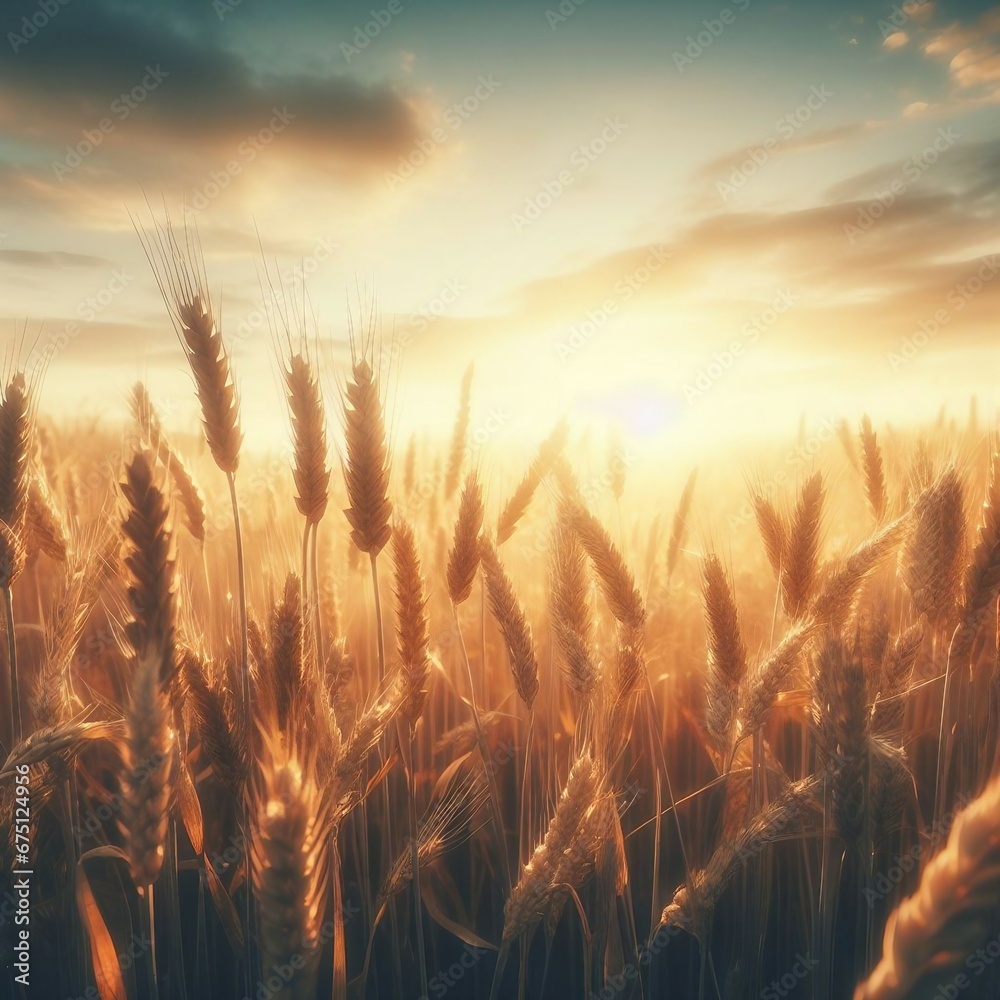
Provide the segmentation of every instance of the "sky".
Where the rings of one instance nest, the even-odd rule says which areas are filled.
[[[453,421],[461,373],[475,362],[473,429],[483,437],[535,437],[562,416],[685,449],[720,440],[869,412],[878,423],[965,411],[976,394],[981,413],[995,414],[999,401],[996,323],[1000,301],[1000,7],[974,3],[681,2],[364,0],[214,0],[7,0],[0,15],[0,311],[8,366],[47,354],[41,404],[48,412],[122,417],[130,383],[144,377],[170,423],[194,422],[190,377],[136,232],[164,220],[196,232],[240,385],[248,441],[272,443],[287,433],[278,387],[279,347],[266,309],[275,283],[308,315],[331,394],[343,377],[348,329],[378,325],[387,398],[399,428],[442,430]]]

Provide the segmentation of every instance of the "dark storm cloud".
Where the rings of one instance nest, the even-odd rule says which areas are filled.
[[[226,34],[206,27],[193,30],[189,23],[151,8],[122,7],[92,0],[45,0],[13,0],[0,15],[7,53],[0,61],[0,122],[8,134],[31,143],[59,148],[78,139],[81,129],[93,129],[102,118],[109,118],[118,131],[107,147],[170,156],[172,148],[185,155],[223,151],[266,125],[276,107],[294,116],[294,125],[283,138],[282,148],[311,151],[320,170],[325,157],[379,163],[413,144],[417,129],[411,107],[401,95],[384,86],[364,84],[344,77],[269,72],[226,47]]]

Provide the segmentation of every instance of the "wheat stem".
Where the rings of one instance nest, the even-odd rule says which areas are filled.
[[[408,765],[406,769],[407,773],[410,850],[415,923],[421,986],[421,996],[426,996],[428,989],[427,969],[425,952],[420,885],[418,828],[416,802],[416,778],[414,752],[413,727],[408,726],[407,743]]]
[[[312,611],[315,629],[317,656],[317,669],[320,677],[325,663],[325,651],[323,637],[318,562],[318,538],[319,522],[313,524],[311,543],[311,566],[313,606]]]
[[[141,928],[144,939],[150,943],[149,958],[147,964],[148,988],[150,1000],[158,1000],[158,971],[157,967],[153,885],[149,884],[140,891],[144,897],[139,908]]]
[[[9,585],[2,588],[6,630],[7,647],[10,675],[11,721],[12,745],[16,745],[22,740],[22,726],[18,680],[17,656],[12,597],[12,589]]]
[[[239,510],[234,471],[229,471],[227,476],[233,515],[237,563],[240,642],[243,725],[249,730],[251,717],[251,702],[249,664],[249,647],[244,554]],[[252,895],[248,883],[244,895],[245,972],[247,984],[251,985],[253,962],[252,933]],[[248,804],[245,798],[241,804],[245,843],[249,843],[249,813]]]
[[[377,557],[375,552],[370,552],[371,577],[373,590],[376,628],[378,666],[378,680],[380,685],[385,681],[385,655],[381,606],[377,567]]]
[[[492,818],[498,843],[505,879],[508,898],[513,885],[507,853],[504,830],[499,804],[499,794],[479,711],[475,693],[475,686],[470,662],[458,616],[457,606],[452,602],[454,622],[470,687],[470,704],[476,732],[477,742],[489,786]]]

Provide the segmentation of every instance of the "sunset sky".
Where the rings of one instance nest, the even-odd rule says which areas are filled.
[[[510,2],[185,0],[172,2],[14,0],[3,5],[0,65],[0,259],[6,344],[27,325],[20,357],[56,342],[43,385],[43,408],[120,415],[129,383],[145,377],[173,423],[192,420],[189,377],[133,225],[164,214],[196,224],[239,376],[250,439],[272,441],[284,433],[272,336],[260,318],[262,258],[295,286],[294,268],[307,271],[306,291],[323,340],[331,391],[344,360],[347,319],[377,307],[386,344],[395,337],[393,403],[400,425],[439,428],[452,421],[460,372],[476,361],[476,425],[498,412],[503,435],[533,432],[560,416],[619,423],[629,435],[686,442],[781,427],[869,411],[879,421],[965,410],[973,393],[991,416],[1000,402],[998,327],[1000,299],[1000,8],[972,3],[709,3]]]

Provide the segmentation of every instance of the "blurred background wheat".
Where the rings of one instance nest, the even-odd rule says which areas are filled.
[[[196,245],[165,227],[143,235],[196,390],[205,432],[197,437],[161,418],[154,385],[131,388],[131,423],[115,431],[38,411],[39,371],[9,373],[0,408],[0,586],[6,609],[2,873],[13,870],[14,774],[28,765],[32,806],[32,996],[124,998],[493,997],[918,997],[999,995],[1000,815],[994,776],[1000,701],[997,644],[1000,520],[994,425],[946,417],[925,428],[837,424],[834,445],[816,458],[805,431],[734,461],[707,451],[697,470],[675,468],[663,454],[659,481],[632,483],[624,444],[604,428],[540,427],[525,454],[472,447],[469,412],[477,387],[473,366],[455,388],[452,438],[398,440],[378,318],[366,312],[352,329],[350,365],[332,372],[310,321],[288,289],[269,287],[273,358],[286,395],[291,458],[269,456],[242,439],[240,393]],[[12,962],[14,897],[6,887],[2,927],[5,962]]]

